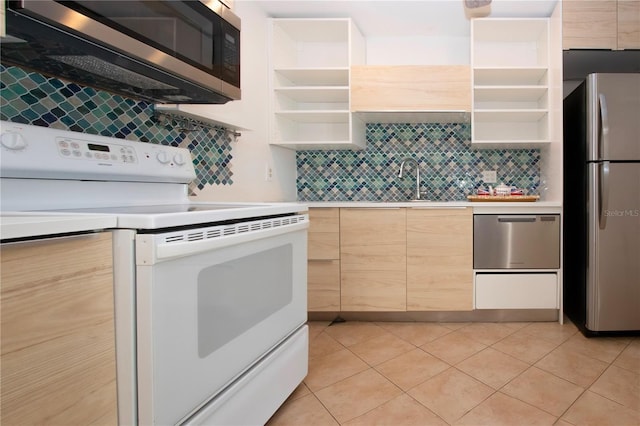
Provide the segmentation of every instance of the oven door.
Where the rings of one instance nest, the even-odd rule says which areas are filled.
[[[280,345],[306,321],[306,255],[308,218],[305,214],[224,226],[159,234],[140,234],[136,237],[137,357],[139,424],[178,424],[193,414]]]

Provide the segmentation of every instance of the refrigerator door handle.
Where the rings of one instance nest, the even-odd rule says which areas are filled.
[[[599,166],[600,177],[599,182],[598,195],[600,207],[599,212],[599,228],[604,229],[606,228],[608,213],[609,196],[610,184],[609,185],[610,166],[608,161],[603,161]]]
[[[606,99],[604,94],[600,93],[598,97],[599,101],[600,121],[600,132],[598,138],[598,154],[600,159],[609,160],[609,117]]]

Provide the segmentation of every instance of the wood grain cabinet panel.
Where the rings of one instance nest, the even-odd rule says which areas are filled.
[[[341,307],[342,311],[406,311],[406,209],[353,209],[349,208],[340,210]]]
[[[618,25],[617,44],[618,49],[640,49],[640,1],[636,0],[617,0]]]
[[[112,244],[110,232],[83,236],[2,245],[1,296],[1,395],[2,423],[8,425],[64,425],[117,424],[117,409],[112,261]]]
[[[338,208],[309,208],[310,225],[308,233],[308,276],[307,293],[308,311],[340,311],[340,220]]]
[[[335,312],[340,311],[341,307],[340,302],[340,260],[309,260],[308,265],[308,311],[313,312],[320,312],[324,311]]]
[[[617,20],[618,16],[616,0],[568,0],[562,2],[563,11],[563,49],[585,48],[600,49],[617,49]]]
[[[310,208],[309,212],[310,226],[308,232],[308,259],[325,260],[339,259],[339,234],[340,230],[339,221],[339,208]]]
[[[473,309],[473,268],[472,259],[473,241],[473,219],[471,207],[461,210],[432,210],[408,209],[407,214],[407,311],[464,311]]]
[[[351,67],[351,111],[470,111],[471,107],[471,80],[470,67],[461,65],[441,66],[399,66],[364,65]]]

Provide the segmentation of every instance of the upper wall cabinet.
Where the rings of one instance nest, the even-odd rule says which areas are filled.
[[[636,0],[567,0],[562,2],[563,12],[563,49],[640,49],[640,2]]]
[[[271,116],[270,143],[293,149],[359,149],[365,146],[364,125],[350,114],[350,65],[365,63],[365,42],[360,32],[350,19],[270,19],[270,72]]]
[[[618,0],[617,5],[618,28],[617,35],[617,49],[640,49],[640,2],[637,0]]]
[[[472,20],[472,82],[473,86],[472,133],[472,144],[491,146],[506,144],[515,145],[533,145],[549,142],[551,133],[550,92],[551,71],[549,48],[550,41],[549,30],[549,18],[482,18]]]
[[[466,65],[409,65],[403,66],[381,65],[352,66],[351,75],[351,110],[358,113],[366,121],[372,121],[367,118],[373,116],[378,122],[396,114],[399,121],[407,122],[411,117],[405,113],[410,112],[423,121],[429,118],[421,117],[421,113],[442,112],[455,112],[462,113],[471,111],[471,94],[470,67]]]

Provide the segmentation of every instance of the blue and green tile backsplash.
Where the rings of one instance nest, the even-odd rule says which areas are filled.
[[[482,180],[482,170],[497,170],[498,182],[524,189],[529,194],[537,194],[540,183],[540,149],[472,149],[470,142],[470,125],[465,123],[426,123],[422,124],[368,124],[366,130],[367,148],[361,151],[334,150],[330,151],[297,151],[297,191],[299,201],[405,201],[411,199],[415,192],[415,165],[407,163],[403,179],[398,177],[400,164],[406,158],[413,158],[419,162],[422,182],[421,190],[427,192],[423,198],[435,201],[449,201],[464,200],[478,188],[487,186]]]
[[[231,159],[231,140],[225,129],[214,129],[198,126],[187,132],[181,130],[177,124],[170,122],[168,126],[157,122],[153,117],[153,104],[126,98],[106,92],[26,71],[18,67],[0,65],[0,120],[81,132],[105,136],[173,146],[186,147],[191,151],[197,176],[190,189],[201,189],[207,185],[232,185]]]
[[[498,170],[498,181],[525,189],[528,193],[537,194],[540,183],[540,151],[536,149],[514,150],[475,150],[470,147],[470,125],[465,123],[427,123],[423,124],[367,124],[367,149],[360,151],[297,151],[297,191],[299,201],[402,201],[410,199],[415,191],[413,165],[408,165],[404,179],[397,178],[400,162],[406,158],[413,158],[419,162],[422,175],[422,190],[427,192],[425,198],[437,201],[462,200],[479,187],[486,186],[481,179],[482,170]],[[212,129],[196,126],[195,130],[184,132],[177,123],[167,126],[154,119],[153,105],[30,72],[17,67],[0,65],[0,119],[9,121],[173,146],[187,147],[192,154],[197,176],[191,187],[201,189],[207,185],[232,185],[230,137],[224,129]]]

